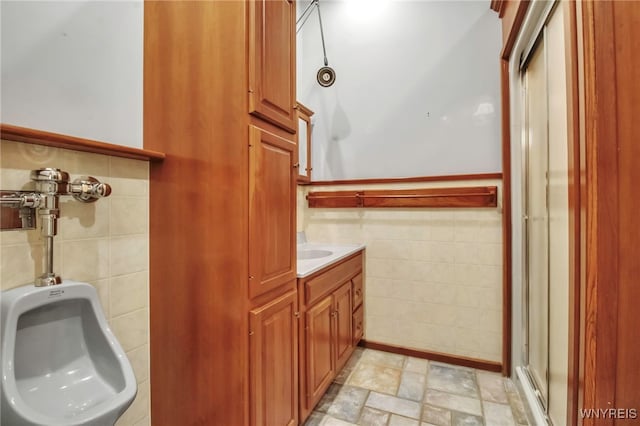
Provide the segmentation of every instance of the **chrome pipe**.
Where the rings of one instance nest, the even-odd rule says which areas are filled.
[[[39,208],[42,198],[41,194],[33,193],[16,193],[11,195],[5,195],[0,198],[0,205],[4,205],[8,207],[19,208]]]

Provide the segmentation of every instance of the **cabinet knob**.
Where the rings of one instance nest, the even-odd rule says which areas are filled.
[[[300,312],[295,312],[294,315],[295,318],[300,318]]]
[[[299,163],[295,163],[293,166],[293,168],[298,168],[299,167]]]

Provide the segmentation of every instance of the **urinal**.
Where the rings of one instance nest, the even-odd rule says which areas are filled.
[[[137,390],[136,380],[130,364],[122,348],[111,331],[102,311],[95,288],[89,284],[65,280],[60,285],[44,287],[25,286],[2,292],[1,305],[1,368],[2,372],[1,425],[37,425],[58,426],[83,425],[100,426],[113,425],[129,406],[135,397]]]

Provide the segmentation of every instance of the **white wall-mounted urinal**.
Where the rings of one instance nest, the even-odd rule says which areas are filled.
[[[94,287],[85,283],[66,281],[59,285],[45,287],[25,286],[3,292],[1,303],[1,354],[2,392],[1,425],[65,425],[113,425],[133,401],[137,391],[136,379],[126,355],[107,324]]]

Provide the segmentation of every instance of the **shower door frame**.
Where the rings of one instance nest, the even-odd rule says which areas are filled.
[[[544,140],[546,156],[545,189],[547,200],[545,200],[546,237],[546,284],[547,288],[546,321],[547,330],[546,337],[546,368],[544,378],[545,393],[540,391],[540,384],[530,369],[530,291],[531,287],[530,278],[530,247],[531,209],[529,196],[531,175],[530,160],[531,141],[529,129],[530,122],[529,109],[529,83],[526,73],[530,62],[538,49],[542,49],[542,58],[545,76],[545,84],[548,84],[547,75],[547,55],[545,39],[546,24],[550,18],[557,4],[554,2],[552,6],[543,12],[541,19],[541,28],[535,32],[521,61],[520,70],[522,117],[522,148],[521,152],[522,182],[522,209],[521,224],[523,237],[522,242],[522,276],[523,289],[522,294],[522,329],[523,337],[522,352],[523,370],[535,393],[537,399],[546,415],[549,407],[548,395],[549,353],[549,235],[549,215],[548,196],[549,186],[548,179],[549,165],[548,100],[546,114],[547,129]],[[548,93],[544,92],[547,99]]]

